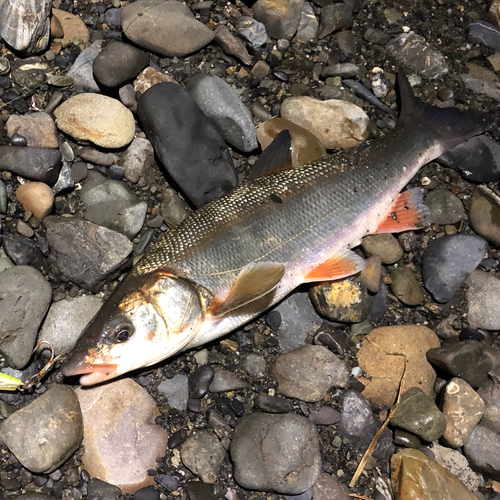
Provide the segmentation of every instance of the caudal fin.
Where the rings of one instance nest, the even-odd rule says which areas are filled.
[[[401,113],[396,126],[401,127],[408,126],[419,127],[429,133],[440,142],[445,152],[468,139],[491,129],[494,121],[486,114],[475,110],[462,111],[455,107],[441,108],[425,104],[415,97],[411,86],[404,73],[399,72],[397,78]]]

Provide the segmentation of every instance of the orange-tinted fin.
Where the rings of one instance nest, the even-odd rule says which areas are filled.
[[[351,250],[347,249],[346,250],[330,258],[319,265],[309,272],[304,278],[304,282],[330,281],[347,277],[357,273],[362,270],[365,266],[364,260]]]
[[[413,188],[398,195],[393,204],[386,218],[377,226],[376,234],[399,232],[418,229],[430,225],[430,213],[428,208],[423,204],[423,200],[421,192],[419,188]]]
[[[277,134],[273,141],[262,153],[257,161],[253,166],[249,178],[252,180],[262,176],[270,175],[287,169],[292,168],[291,145],[291,136],[288,130],[283,130],[278,134]]]
[[[238,276],[225,300],[221,303],[213,307],[211,311],[212,315],[221,316],[241,307],[260,298],[274,290],[282,278],[285,272],[286,264],[271,262],[263,262],[261,263],[253,263],[244,267]]]

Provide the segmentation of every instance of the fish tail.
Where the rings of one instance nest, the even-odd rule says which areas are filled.
[[[445,151],[449,150],[472,137],[491,129],[495,123],[487,114],[474,110],[462,111],[455,107],[443,108],[425,104],[415,97],[411,86],[404,73],[399,72],[397,79],[401,112],[397,123],[397,127],[418,127],[430,134],[432,138],[438,141]]]

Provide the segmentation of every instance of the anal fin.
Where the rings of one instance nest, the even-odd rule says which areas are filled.
[[[428,208],[423,204],[423,200],[420,188],[414,188],[399,194],[395,200],[386,218],[377,226],[376,234],[399,232],[418,229],[429,225],[430,221],[430,213]]]
[[[304,282],[330,281],[347,277],[357,273],[362,270],[365,266],[364,260],[351,250],[347,249],[342,252],[329,258],[307,273],[304,277]]]
[[[275,289],[284,275],[286,268],[286,264],[271,262],[260,262],[249,264],[243,268],[237,277],[225,300],[221,302],[216,300],[213,307],[208,310],[213,316],[221,316],[250,303],[266,295]]]

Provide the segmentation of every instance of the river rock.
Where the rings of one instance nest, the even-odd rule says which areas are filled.
[[[492,429],[485,424],[480,423],[474,429],[464,447],[464,453],[470,464],[472,469],[498,481],[500,480],[500,433]]]
[[[16,191],[16,197],[23,207],[26,212],[32,212],[34,216],[41,220],[45,218],[52,210],[54,199],[54,194],[51,188],[46,184],[39,182],[28,182],[21,185]]]
[[[234,466],[234,478],[239,485],[245,488],[264,491],[273,491],[284,494],[295,495],[302,493],[311,487],[317,480],[321,471],[321,458],[319,450],[319,441],[316,427],[305,418],[294,414],[276,415],[257,413],[240,418],[236,427],[230,450]]]
[[[63,103],[54,111],[59,129],[73,137],[79,140],[88,140],[99,146],[107,148],[119,148],[131,143],[135,133],[135,122],[131,111],[121,104],[118,100],[98,94],[85,93],[73,96]]]
[[[349,373],[344,362],[323,346],[305,346],[281,355],[277,358],[272,371],[278,382],[279,391],[285,396],[299,399],[303,401],[314,402],[321,400],[331,387],[346,387],[349,379]]]
[[[352,5],[346,2],[347,3],[339,3],[326,5],[322,10],[321,15],[318,36],[321,39],[330,34],[341,30],[345,30],[352,27],[353,23],[353,12]]]
[[[367,254],[371,256],[375,255],[380,257],[383,264],[393,264],[399,260],[403,255],[403,251],[397,239],[391,234],[376,234],[374,235],[366,236],[362,241],[361,247]]]
[[[426,353],[429,349],[439,347],[440,341],[433,331],[425,327],[412,325],[377,328],[369,333],[363,342],[357,356],[359,365],[366,374],[366,378],[362,377],[358,379],[366,386],[363,393],[366,398],[375,403],[391,407],[395,402],[403,373],[405,388],[420,387],[424,393],[430,396],[433,392],[433,388],[436,377],[435,371],[426,359]]]
[[[134,81],[133,86],[135,92],[143,93],[151,87],[159,83],[169,82],[170,83],[178,83],[172,76],[161,72],[150,66],[143,70],[137,77]]]
[[[312,489],[312,498],[315,500],[350,500],[346,487],[340,482],[336,476],[322,472]]]
[[[486,21],[481,20],[470,24],[467,29],[467,37],[469,42],[475,44],[481,44],[498,52],[500,52],[500,31],[497,27]]]
[[[188,6],[180,2],[173,0],[166,1],[162,0],[140,0],[122,7],[121,20],[122,27],[128,38],[138,45],[166,57],[182,57],[200,49],[212,41],[214,37],[214,33],[207,26],[196,20]]]
[[[147,184],[147,179],[151,177],[152,171],[155,167],[154,152],[153,146],[151,144],[146,138],[136,137],[124,152],[121,158],[121,164],[125,170],[125,178],[134,184],[138,182],[141,187]]]
[[[471,275],[466,282],[469,287],[467,294],[468,304],[468,313],[467,317],[469,324],[473,328],[483,328],[489,330],[500,330],[500,309],[498,306],[500,299],[500,279],[493,274],[478,270],[476,270]]]
[[[54,349],[55,355],[68,352],[74,347],[78,339],[89,322],[101,307],[104,302],[98,297],[90,294],[78,296],[73,299],[66,299],[52,304],[45,319],[39,335],[39,341],[44,340],[49,342]]]
[[[38,53],[46,49],[49,43],[50,31],[50,13],[52,4],[52,0],[16,0],[15,2],[3,0],[0,4],[0,19],[2,19],[0,26],[0,38],[14,49],[23,53],[27,56]]]
[[[401,449],[391,460],[391,480],[393,490],[398,500],[408,500],[415,498],[422,500],[452,500],[456,499],[467,500],[477,500],[476,496],[453,474],[418,450],[410,449]]]
[[[0,350],[10,366],[16,368],[23,368],[30,360],[37,336],[38,330],[52,299],[52,290],[49,284],[38,271],[31,267],[25,266],[17,266],[5,270],[0,273]]]
[[[219,77],[208,74],[198,74],[187,82],[186,89],[201,109],[217,126],[222,136],[226,142],[244,152],[251,152],[258,147],[255,129],[250,111],[245,106],[234,89]]]
[[[237,20],[236,30],[237,34],[242,38],[255,50],[257,50],[267,43],[268,35],[264,24],[249,16],[242,16]]]
[[[31,180],[52,183],[56,181],[61,163],[61,154],[58,149],[8,146],[0,146],[0,171],[8,171]]]
[[[103,40],[95,40],[89,48],[87,48],[80,53],[68,72],[68,76],[72,78],[75,90],[79,93],[86,93],[90,92],[97,93],[101,93],[101,90],[94,78],[93,69],[93,62],[101,51],[102,44]]]
[[[106,279],[112,276],[120,270],[127,264],[129,256],[132,252],[133,246],[127,237],[117,232],[81,219],[55,216],[49,216],[44,221],[47,232],[47,239],[50,251],[48,260],[53,270],[66,280],[70,281],[92,291],[96,291]]]
[[[430,241],[423,255],[422,272],[424,285],[437,302],[447,302],[452,299],[455,294],[479,264],[484,257],[487,247],[486,241],[479,237],[472,235],[456,234],[458,235],[446,235],[434,240]]]
[[[422,288],[413,271],[407,267],[398,267],[390,274],[391,282],[391,290],[393,294],[405,304],[409,306],[415,306],[421,304],[425,298]]]
[[[82,461],[85,468],[91,476],[118,486],[124,494],[132,494],[139,489],[154,484],[154,478],[148,474],[148,470],[157,468],[156,458],[164,456],[168,438],[166,431],[155,423],[155,418],[159,415],[159,411],[150,395],[139,384],[128,378],[93,388],[80,388],[76,391],[83,414],[84,436],[83,444],[84,450]]]
[[[458,222],[466,217],[464,209],[461,200],[448,190],[443,188],[439,188],[433,190],[425,196],[424,204],[429,208],[432,223],[441,225],[454,224]]]
[[[136,77],[149,63],[149,57],[147,53],[132,46],[115,40],[105,46],[93,61],[93,73],[98,82],[107,87],[116,87]]]
[[[57,18],[61,25],[64,34],[63,37],[63,45],[65,45],[64,41],[68,41],[75,45],[84,44],[88,44],[89,40],[89,32],[84,22],[79,16],[63,10],[57,9],[52,9],[52,14]]]
[[[241,379],[238,375],[233,372],[226,370],[217,370],[214,375],[213,381],[211,383],[209,387],[209,391],[215,393],[225,392],[246,389],[251,386],[245,381]]]
[[[162,394],[167,399],[169,406],[181,411],[186,411],[189,396],[188,393],[188,379],[187,375],[179,374],[170,379],[166,379],[161,382],[158,387],[158,392]]]
[[[302,8],[300,20],[295,37],[294,38],[294,42],[303,43],[307,43],[311,41],[316,41],[318,33],[319,24],[312,7],[310,3],[305,0]]]
[[[479,189],[475,189],[472,193],[472,201],[469,212],[471,226],[479,235],[484,237],[489,242],[500,248],[500,203],[491,195]]]
[[[14,134],[19,134],[27,139],[27,144],[29,147],[52,148],[59,148],[58,139],[56,127],[54,121],[51,116],[43,112],[35,112],[37,113],[22,115],[14,115],[10,116],[6,123],[7,136],[11,139]]]
[[[230,191],[236,184],[237,178],[229,151],[214,124],[205,115],[188,93],[178,85],[171,83],[160,83],[152,87],[138,98],[138,115],[149,139],[153,145],[158,156],[167,170],[186,196],[198,207]]]
[[[401,66],[411,72],[415,72],[424,77],[432,80],[443,76],[448,73],[448,66],[443,54],[431,47],[427,41],[421,36],[412,31],[398,35],[386,45],[387,53]]]
[[[483,400],[485,406],[482,421],[481,423],[500,433],[500,385],[494,381],[490,379],[483,384],[477,391],[478,396]]]
[[[74,454],[83,438],[83,426],[81,409],[74,392],[70,387],[62,385],[54,385],[48,391],[31,403],[11,415],[3,424],[0,431],[0,436],[2,440],[13,453],[23,466],[33,472],[47,474],[55,470]]]
[[[307,130],[281,117],[273,117],[260,125],[257,129],[257,138],[262,149],[265,150],[279,133],[284,130],[288,130],[291,137],[291,152],[292,166],[295,167],[306,164],[323,157],[327,154],[325,148],[316,136]]]
[[[224,459],[226,452],[216,435],[211,430],[200,430],[195,433],[186,440],[181,446],[180,450],[181,458],[185,466],[205,483],[211,484],[215,483],[218,477],[220,468]]]
[[[215,31],[215,39],[225,53],[233,56],[240,60],[244,65],[248,66],[252,64],[252,58],[248,52],[243,42],[238,38],[224,25],[220,24]]]
[[[97,172],[91,171],[80,193],[80,197],[85,206],[85,219],[123,234],[130,239],[134,238],[142,228],[147,213],[147,203],[139,199],[124,182],[107,179]]]
[[[468,383],[459,378],[453,378],[446,386],[444,393],[443,400],[442,411],[445,417],[447,424],[443,437],[449,445],[457,448],[463,446],[467,441],[472,431],[482,418],[485,406],[485,404],[481,398]]]
[[[256,19],[264,24],[270,37],[277,39],[284,39],[291,40],[297,30],[300,20],[302,8],[304,0],[259,0],[252,6],[252,10]]]
[[[290,97],[284,100],[281,107],[281,116],[314,134],[321,142],[326,149],[344,149],[356,146],[363,142],[369,135],[369,118],[361,108],[349,102],[335,99],[322,101],[306,96],[298,97]]]

